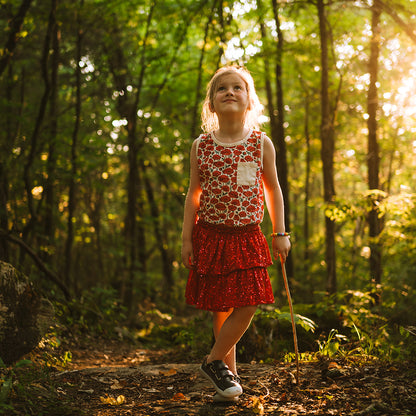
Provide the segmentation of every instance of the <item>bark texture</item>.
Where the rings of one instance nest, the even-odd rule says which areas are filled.
[[[17,361],[24,355],[33,350],[38,344],[42,337],[50,326],[54,316],[54,310],[52,304],[46,299],[41,297],[35,290],[33,286],[25,275],[17,270],[10,264],[0,261],[0,356],[6,365],[11,364]]]

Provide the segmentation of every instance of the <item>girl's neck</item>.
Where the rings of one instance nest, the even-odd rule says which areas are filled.
[[[214,132],[216,138],[222,142],[227,143],[232,143],[240,140],[248,134],[249,129],[243,126],[245,125],[241,123],[226,123],[222,124],[220,123],[219,129]]]

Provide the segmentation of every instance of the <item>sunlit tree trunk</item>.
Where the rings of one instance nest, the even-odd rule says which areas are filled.
[[[377,138],[377,123],[378,101],[377,81],[378,71],[378,60],[380,49],[380,22],[381,8],[378,0],[375,0],[371,8],[372,14],[372,32],[370,48],[369,70],[370,76],[370,81],[367,100],[368,122],[368,153],[367,157],[368,177],[368,185],[370,190],[375,190],[379,189],[379,167],[380,163],[379,150],[379,146]],[[379,216],[379,211],[377,207],[379,200],[377,194],[372,196],[371,201],[372,206],[368,216],[370,244],[370,271],[372,280],[377,284],[381,282],[382,269],[381,260],[381,246],[378,240],[382,226],[382,220]]]
[[[278,5],[276,0],[271,1],[278,36],[276,44],[275,78],[276,88],[276,104],[277,114],[275,122],[275,129],[274,140],[277,145],[276,152],[276,163],[285,206],[285,221],[286,231],[290,231],[290,200],[288,180],[287,147],[285,140],[285,131],[284,124],[285,120],[284,109],[283,81],[282,80],[283,75],[282,71],[283,65],[284,41],[283,32],[281,31],[280,22],[278,11]],[[293,277],[293,263],[292,256],[290,253],[286,262],[286,266],[288,277]]]
[[[284,122],[284,101],[282,81],[282,66],[284,39],[283,34],[280,28],[280,22],[278,12],[278,6],[276,1],[272,0],[271,4],[276,25],[277,31],[277,41],[274,46],[274,71],[275,87],[273,88],[271,80],[272,63],[268,53],[264,54],[265,76],[265,83],[267,98],[267,106],[270,119],[271,133],[271,137],[276,149],[276,162],[279,179],[285,204],[285,226],[287,231],[290,231],[290,208],[288,178],[287,152],[285,139]],[[262,14],[264,13],[264,6],[261,0],[257,0],[257,6],[260,13],[260,28],[262,37],[264,44],[268,44],[266,28]],[[286,266],[288,277],[293,277],[293,265],[292,256],[289,255]]]
[[[334,157],[334,129],[330,103],[329,90],[328,40],[328,35],[327,22],[325,10],[325,5],[323,0],[318,0],[317,5],[319,21],[321,54],[321,126],[320,130],[321,142],[321,157],[323,168],[324,196],[325,203],[328,205],[332,203],[335,195],[333,159]],[[326,288],[329,293],[335,293],[337,289],[336,268],[335,233],[335,222],[325,214],[325,258],[327,270],[327,281]]]
[[[310,181],[311,159],[310,139],[309,128],[309,120],[310,116],[309,103],[310,100],[309,96],[305,96],[305,102],[304,131],[306,146],[305,187],[304,210],[304,214],[303,237],[305,241],[304,257],[305,265],[304,269],[306,273],[307,270],[310,252],[309,251],[309,211],[310,189]]]

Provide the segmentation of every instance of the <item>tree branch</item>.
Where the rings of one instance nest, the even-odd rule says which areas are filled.
[[[0,237],[4,238],[11,242],[16,244],[25,250],[32,258],[39,269],[44,273],[46,277],[60,288],[64,295],[67,301],[71,298],[70,292],[69,290],[62,281],[59,276],[49,269],[40,258],[33,249],[26,244],[23,240],[16,236],[14,236],[4,230],[0,229]]]

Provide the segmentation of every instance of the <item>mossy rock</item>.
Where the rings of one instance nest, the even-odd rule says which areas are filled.
[[[12,364],[31,351],[37,346],[42,337],[53,322],[54,312],[52,304],[38,293],[37,293],[27,276],[15,269],[11,264],[0,261],[0,356],[5,364]]]

